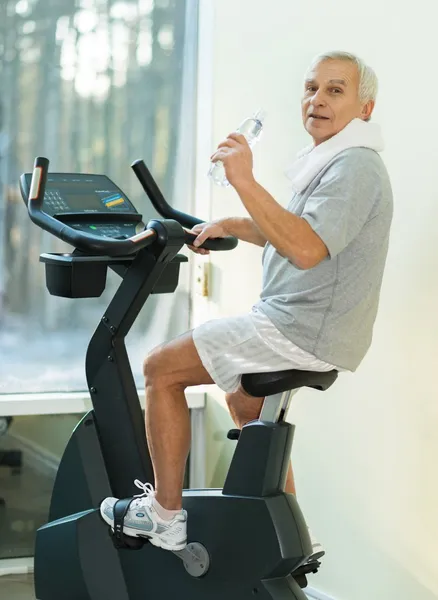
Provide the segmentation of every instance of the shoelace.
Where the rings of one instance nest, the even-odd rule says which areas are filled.
[[[148,483],[143,483],[137,479],[133,483],[140,489],[144,492],[133,497],[137,499],[132,502],[131,506],[137,507],[141,505],[146,501],[146,505],[150,505],[152,501],[156,496],[156,492],[152,484]]]

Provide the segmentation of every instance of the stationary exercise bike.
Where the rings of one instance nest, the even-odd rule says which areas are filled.
[[[86,356],[86,375],[93,408],[77,425],[63,455],[54,486],[48,523],[37,531],[35,554],[35,588],[37,600],[171,600],[178,596],[187,600],[259,599],[304,600],[307,574],[318,571],[319,561],[308,563],[312,548],[305,520],[294,496],[283,492],[291,449],[294,427],[284,421],[293,390],[305,386],[325,391],[335,380],[338,372],[320,373],[291,371],[243,376],[242,385],[248,393],[256,397],[267,396],[259,420],[247,424],[241,431],[223,489],[185,489],[182,503],[188,511],[188,546],[182,551],[172,552],[156,548],[145,539],[127,537],[122,533],[124,509],[121,501],[113,533],[101,519],[98,508],[105,496],[124,498],[134,495],[133,479],[154,483],[153,469],[147,447],[141,408],[123,341],[150,293],[172,293],[177,287],[180,265],[188,259],[177,252],[196,237],[185,230],[202,221],[169,207],[143,161],[137,161],[131,166],[156,210],[165,219],[149,221],[146,228],[141,216],[123,192],[103,175],[48,174],[48,159],[37,157],[33,172],[21,175],[21,190],[32,222],[76,248],[71,254],[43,254],[40,258],[46,269],[46,284],[50,294],[69,298],[98,297],[104,291],[108,266],[123,279],[91,339]],[[203,246],[212,250],[232,250],[237,244],[235,237],[209,240]]]

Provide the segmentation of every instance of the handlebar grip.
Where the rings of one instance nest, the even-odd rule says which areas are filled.
[[[234,249],[238,245],[238,240],[233,236],[229,236],[222,238],[212,238],[208,239],[200,246],[197,247],[214,251],[225,251]],[[194,240],[197,238],[197,235],[186,231],[185,234],[185,244],[193,245]]]
[[[46,184],[49,165],[49,160],[44,157],[37,157],[34,162],[34,165],[29,195],[28,203],[32,203],[33,207],[39,209],[41,208],[43,203]]]

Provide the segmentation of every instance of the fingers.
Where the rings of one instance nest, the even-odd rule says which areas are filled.
[[[228,137],[228,138],[224,140],[220,143],[218,144],[218,148],[224,148],[226,147],[231,148],[235,148],[239,145],[237,141]]]
[[[189,245],[188,244],[188,248],[195,253],[199,254],[204,255],[210,254],[210,250],[203,248],[197,248],[193,246]]]
[[[209,232],[209,224],[205,223],[200,223],[193,226],[189,233],[197,235],[192,245],[188,245],[194,252],[196,247],[200,246],[204,241],[210,237]]]
[[[225,149],[229,148],[232,149],[236,148],[241,144],[248,146],[247,140],[244,135],[234,132],[229,134],[225,140],[218,144],[218,149]],[[217,150],[212,154],[211,159],[217,154],[218,150]]]
[[[215,152],[210,158],[211,162],[216,163],[214,162],[220,161],[224,161],[229,154],[229,150],[225,148]]]
[[[244,135],[237,132],[234,132],[230,134],[229,135],[227,139],[237,142],[239,144],[249,145]]]
[[[201,245],[210,237],[209,234],[209,228],[205,227],[199,234],[193,243],[193,246],[197,247]]]
[[[190,232],[193,234],[197,234],[197,236],[194,240],[191,245],[192,249],[195,248],[204,251],[201,253],[207,254],[210,252],[205,249],[199,248],[204,242],[210,238],[224,237],[227,235],[223,227],[219,227],[217,223],[213,222],[214,223],[201,223],[194,226]]]

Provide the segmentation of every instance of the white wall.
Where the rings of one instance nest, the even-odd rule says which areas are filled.
[[[400,0],[369,0],[365,2],[306,0],[217,0],[214,4],[212,83],[213,95],[211,143],[215,145],[247,115],[262,105],[269,113],[263,141],[255,149],[257,179],[283,204],[291,194],[283,171],[297,150],[309,142],[300,122],[299,102],[304,71],[314,53],[335,48],[357,52],[375,68],[380,80],[380,91],[374,119],[381,123],[387,144],[384,158],[390,172],[395,195],[395,211],[389,255],[373,346],[356,375],[343,375],[327,393],[304,391],[297,396],[289,418],[297,424],[294,453],[299,499],[310,526],[328,549],[323,568],[310,585],[339,600],[430,600],[438,597],[438,434],[438,384],[434,378],[438,365],[438,248],[436,242],[438,203],[436,180],[438,120],[435,115],[438,84],[434,45],[438,8],[437,0],[419,0],[403,8]],[[234,252],[212,255],[213,285],[208,311],[198,302],[198,317],[236,314],[249,308],[260,292],[260,249],[241,246]],[[222,395],[213,389],[210,410],[209,479],[217,485],[222,478],[232,449],[223,439],[223,429],[229,425],[222,403]],[[246,214],[233,190],[212,189],[211,216]],[[198,178],[208,169],[208,154],[200,156]],[[210,102],[207,85],[200,89],[206,103]],[[211,9],[211,2],[201,0],[205,14]],[[208,140],[206,121],[202,125]],[[206,200],[197,196],[198,205]]]

